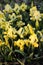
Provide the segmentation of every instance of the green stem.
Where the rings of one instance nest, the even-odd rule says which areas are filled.
[[[24,65],[23,61],[22,63],[19,59],[16,60],[22,65]]]
[[[37,20],[35,24],[37,29],[39,26],[39,21]]]

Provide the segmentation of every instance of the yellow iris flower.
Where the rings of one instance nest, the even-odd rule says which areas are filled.
[[[36,42],[35,41],[32,45],[35,47],[38,47],[40,45]]]
[[[36,34],[32,34],[31,36],[30,34],[29,40],[30,38],[30,43],[38,42],[38,39]]]
[[[20,49],[21,50],[23,51],[24,45],[25,44],[23,40],[22,39],[18,39],[20,40],[14,42],[14,46],[18,46]]]
[[[20,11],[20,9],[19,5],[15,3],[15,5],[13,10],[17,15]]]
[[[24,11],[27,9],[27,5],[24,3],[22,3],[20,7],[21,10]]]
[[[13,11],[10,5],[8,3],[7,5],[6,3],[5,8],[3,11],[4,13],[8,12],[6,13],[12,13]]]

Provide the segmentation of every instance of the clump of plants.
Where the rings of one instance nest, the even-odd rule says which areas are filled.
[[[14,4],[13,8],[11,5],[7,4],[5,6],[3,10],[1,11],[0,9],[0,59],[1,57],[0,61],[3,62],[8,62],[8,61],[12,62],[10,61],[14,62],[15,65],[15,62],[18,62],[18,64],[25,65],[26,61],[27,62],[29,63],[27,65],[33,60],[36,59],[36,60],[42,57],[43,57],[43,13],[39,11],[35,5],[33,5],[33,1],[30,7],[28,6],[30,5],[28,5],[23,2],[24,3],[19,4],[15,3]]]

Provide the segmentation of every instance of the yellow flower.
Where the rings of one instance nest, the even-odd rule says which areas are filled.
[[[25,25],[25,23],[21,21],[19,21],[15,24],[19,27],[20,27],[24,25]]]
[[[20,12],[20,8],[18,4],[15,3],[15,5],[14,9],[13,9],[16,14],[18,14]]]
[[[37,9],[36,6],[32,6],[34,7],[30,8],[30,16],[33,16],[34,12],[38,10]]]
[[[5,43],[5,45],[9,45],[8,40],[8,36],[6,35],[4,35]]]
[[[41,21],[41,15],[39,11],[37,10],[36,6],[33,6],[30,10],[30,14],[31,18],[30,19],[34,21],[36,20],[37,21]]]
[[[39,21],[41,21],[41,15],[40,11],[37,10],[36,6],[33,6],[30,10],[30,17],[31,15],[30,20],[36,21],[35,25],[37,29],[39,26]]]
[[[30,45],[30,40],[29,39],[25,39],[24,41],[27,47],[28,46]]]
[[[39,46],[38,43],[34,42],[32,45],[35,47],[38,47]]]
[[[7,5],[6,3],[5,8],[3,11],[6,13],[7,12],[8,13],[12,13],[13,11],[10,5],[8,3]]]
[[[34,30],[32,26],[29,24],[26,26],[29,28],[29,32],[30,34],[34,34]]]
[[[35,21],[35,18],[33,17],[31,17],[30,20]]]
[[[28,24],[28,25],[20,28],[17,33],[21,38],[25,38],[23,37],[26,36],[28,34],[34,34],[34,30],[30,24]],[[21,24],[20,23],[20,25],[21,25]]]
[[[6,30],[10,27],[10,23],[6,21],[2,21],[1,19],[0,23],[0,27],[5,30]]]
[[[9,27],[8,30],[3,33],[4,34],[6,34],[8,38],[9,37],[10,37],[14,39],[18,36],[14,34],[17,32],[15,31],[17,30],[15,30],[11,27]]]
[[[24,40],[20,39],[18,41],[14,41],[14,46],[18,46],[19,47],[22,52],[24,48],[24,43],[25,45]]]
[[[21,10],[24,11],[27,9],[27,5],[24,3],[22,3],[20,7]]]
[[[0,10],[0,20],[4,20],[5,18],[4,12],[3,14]]]
[[[7,35],[4,35],[5,42],[3,43],[10,48],[10,45],[8,44],[10,44],[8,40],[9,39]]]
[[[24,50],[24,46],[20,45],[20,50],[23,51]]]
[[[38,47],[39,46],[37,42],[38,42],[38,39],[36,34],[32,34],[31,36],[30,34],[29,41],[30,39],[30,44],[35,47]]]
[[[24,26],[24,31],[23,35],[26,36],[29,32],[29,30],[27,26]]]
[[[21,27],[18,31],[17,33],[20,37],[21,38],[25,37],[23,35],[23,28]]]
[[[11,14],[13,15],[9,14],[9,18],[11,19],[16,18],[16,14],[14,13]]]
[[[19,48],[21,44],[23,46],[24,45],[24,41],[20,39],[19,40],[14,42],[14,45],[17,45]]]
[[[8,29],[7,35],[10,37],[12,37],[12,33],[13,31],[11,27]]]
[[[17,15],[17,18],[21,20],[22,20],[22,15]]]
[[[38,39],[36,34],[32,34],[31,36],[30,34],[29,40],[30,38],[30,43],[38,42]]]
[[[41,21],[41,15],[39,11],[35,11],[33,15],[33,17],[34,17],[37,22],[38,20]]]

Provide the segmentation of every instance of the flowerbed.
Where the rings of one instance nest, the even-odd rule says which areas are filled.
[[[14,6],[12,6],[8,4],[7,3],[2,11],[0,9],[0,62],[7,62],[5,63],[10,62],[14,62],[14,64],[12,65],[18,65],[16,64],[21,65],[26,65],[24,64],[28,65],[30,65],[28,64],[32,61],[33,62],[35,60],[42,59],[43,57],[43,24],[42,26],[43,22],[43,13],[39,11],[35,5],[34,6],[33,1],[30,7],[28,6],[30,5],[28,5],[23,2],[23,3],[20,4],[14,3]]]

